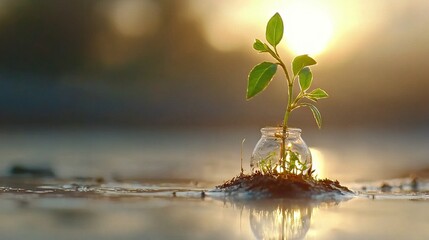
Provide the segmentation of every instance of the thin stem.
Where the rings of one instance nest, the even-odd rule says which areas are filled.
[[[287,69],[284,63],[281,59],[276,47],[274,47],[274,53],[270,48],[269,50],[270,54],[278,61],[284,72],[288,83],[288,100],[287,107],[285,113],[283,124],[283,132],[285,133],[287,128],[287,124],[289,117],[289,115],[292,109],[293,102],[293,85],[294,81],[293,81],[295,77],[291,79],[289,76]]]
[[[293,96],[293,86],[294,78],[291,79],[289,75],[286,67],[284,63],[281,59],[276,47],[274,47],[275,53],[270,52],[277,61],[278,61],[284,72],[288,83],[288,99],[287,106],[285,112],[283,123],[282,135],[281,139],[280,158],[281,163],[282,161],[283,170],[286,171],[286,140],[286,136],[288,125],[288,121],[291,110],[292,112]]]
[[[289,84],[288,87],[288,102],[284,117],[283,126],[284,129],[287,129],[289,116],[291,111],[294,109],[292,109],[293,101],[293,84]]]
[[[293,102],[291,106],[291,111],[292,111],[297,108],[298,105],[297,105],[300,100],[305,96],[305,93],[301,91],[298,95]]]
[[[295,108],[295,105],[300,98],[302,98],[301,93],[300,93],[295,101],[293,101],[293,88],[294,80],[296,76],[290,77],[285,64],[284,63],[281,59],[280,55],[278,53],[276,46],[274,46],[274,51],[272,51],[269,47],[268,51],[278,62],[278,63],[282,68],[285,74],[287,80],[288,86],[288,99],[284,117],[283,121],[281,143],[280,155],[280,159],[281,167],[282,165],[284,171],[286,171],[286,140],[287,136],[286,135],[288,127],[288,122],[291,111]]]
[[[291,82],[291,80],[288,73],[286,66],[282,60],[281,59],[277,51],[277,49],[278,48],[274,47],[274,51],[272,51],[269,47],[268,51],[278,62],[278,63],[282,68],[285,74],[286,78],[288,82],[289,85]]]
[[[242,140],[241,149],[241,171],[240,175],[243,175],[244,174],[243,163],[243,146],[246,139],[245,138]]]

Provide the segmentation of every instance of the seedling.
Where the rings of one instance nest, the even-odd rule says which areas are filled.
[[[309,90],[313,81],[313,75],[310,66],[317,64],[316,60],[307,55],[300,55],[295,57],[291,64],[291,75],[286,65],[280,56],[277,48],[283,37],[284,26],[283,21],[279,13],[276,13],[268,22],[266,29],[266,40],[268,44],[256,39],[252,47],[260,53],[267,53],[274,58],[275,62],[263,62],[255,66],[250,72],[248,77],[247,94],[246,99],[249,100],[267,88],[275,75],[279,65],[283,71],[287,84],[287,104],[283,120],[281,137],[280,159],[276,162],[285,171],[292,173],[302,172],[304,164],[300,162],[297,154],[286,147],[285,140],[287,138],[288,122],[291,112],[302,107],[307,107],[311,110],[318,127],[321,128],[322,124],[322,118],[320,112],[313,103],[328,97],[327,92],[320,88]],[[271,165],[273,163],[271,154],[269,158],[262,161],[263,169],[267,174],[272,170]],[[298,94],[294,94],[294,85],[298,82],[300,90]],[[312,171],[307,171],[311,175]]]

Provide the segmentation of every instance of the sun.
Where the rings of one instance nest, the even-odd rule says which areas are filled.
[[[261,29],[265,29],[267,21],[274,13],[279,12],[284,22],[284,34],[280,47],[287,49],[297,55],[306,54],[314,56],[323,53],[335,41],[338,36],[339,27],[347,23],[352,17],[341,18],[342,23],[334,20],[338,20],[338,5],[342,2],[339,0],[325,1],[315,0],[260,0],[256,1],[234,0],[227,3],[216,1],[206,1],[190,0],[190,12],[195,15],[204,27],[204,34],[208,43],[216,49],[220,51],[234,51],[238,49],[243,49],[247,51],[254,38],[264,39],[265,35]],[[351,16],[353,13],[347,12],[347,16]],[[340,10],[341,16],[345,13]],[[254,34],[259,32],[263,34]]]
[[[322,6],[318,5],[315,1],[294,1],[284,9],[286,11],[281,12],[284,22],[284,36],[286,43],[286,47],[291,50],[295,55],[304,54],[317,55],[323,52],[328,46],[333,35],[333,22],[328,10]]]

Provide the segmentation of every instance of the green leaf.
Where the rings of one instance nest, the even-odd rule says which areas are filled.
[[[279,13],[276,13],[268,22],[266,29],[266,38],[269,43],[274,47],[278,45],[282,39],[283,35],[284,28],[283,21]]]
[[[304,67],[314,65],[318,63],[312,58],[307,55],[301,55],[296,57],[295,57],[292,63],[292,67],[294,76],[297,76],[299,73]]]
[[[308,103],[304,103],[301,105],[309,107],[312,112],[317,124],[319,129],[320,129],[322,124],[322,120],[320,112],[313,104]]]
[[[264,43],[259,40],[260,39],[255,39],[255,42],[253,44],[253,48],[258,51],[261,52],[268,52],[268,46]]]
[[[306,98],[314,102],[317,102],[319,100],[315,98],[308,95],[305,95],[305,99]]]
[[[265,89],[271,81],[276,72],[277,68],[277,64],[272,63],[268,62],[264,62],[257,65],[253,68],[249,74],[248,79],[247,94],[246,99],[248,100]]]
[[[299,82],[301,90],[304,91],[310,88],[313,78],[312,72],[311,71],[309,67],[304,67],[299,73]]]
[[[320,99],[328,98],[330,96],[322,89],[318,88],[314,90],[308,94],[308,96],[309,98]]]
[[[289,151],[290,156],[290,160],[293,161],[299,161],[299,157],[298,156],[299,154],[295,152],[291,151]]]

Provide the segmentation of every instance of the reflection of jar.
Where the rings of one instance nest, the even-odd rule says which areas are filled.
[[[310,227],[312,212],[313,208],[311,206],[299,205],[293,205],[289,206],[285,205],[281,205],[271,211],[252,209],[250,211],[249,220],[252,231],[256,239],[304,239]]]
[[[253,173],[260,171],[263,174],[288,172],[298,174],[306,174],[311,171],[312,159],[310,151],[308,147],[301,137],[301,129],[295,128],[288,128],[286,132],[284,144],[284,150],[281,146],[282,142],[283,131],[282,127],[267,127],[261,129],[262,136],[256,145],[251,156],[250,166]],[[281,153],[283,149],[283,155]]]

